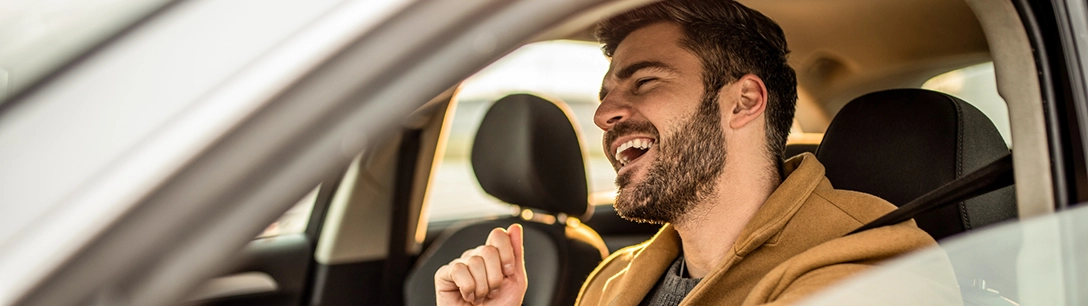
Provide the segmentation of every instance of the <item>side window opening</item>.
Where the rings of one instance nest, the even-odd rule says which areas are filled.
[[[960,98],[976,107],[991,120],[1008,146],[1012,147],[1011,131],[1009,123],[1009,117],[1007,104],[997,91],[995,74],[992,62],[988,62],[950,71],[934,77],[923,83],[922,88],[946,93]]]
[[[593,123],[593,115],[599,102],[597,96],[602,77],[608,69],[608,62],[595,43],[571,41],[548,41],[526,45],[467,79],[458,94],[444,152],[428,190],[427,203],[429,222],[445,221],[512,214],[511,207],[485,193],[476,181],[470,162],[472,141],[483,117],[493,102],[509,94],[526,92],[565,102],[571,109],[581,133],[583,150],[587,153],[586,168],[591,193],[605,193],[614,192],[615,173],[605,156],[600,142],[602,133]]]
[[[318,185],[302,198],[276,221],[271,224],[260,234],[255,239],[269,238],[284,235],[293,234],[297,234],[305,232],[309,222],[311,214],[321,186]]]
[[[467,79],[458,96],[441,164],[436,167],[436,173],[428,192],[429,221],[446,221],[512,214],[508,205],[486,194],[477,183],[470,162],[472,140],[485,113],[493,102],[508,94],[526,92],[564,101],[571,109],[582,135],[582,145],[587,155],[587,173],[593,198],[607,198],[615,192],[614,184],[615,174],[604,155],[600,142],[601,132],[593,123],[593,115],[599,102],[596,97],[601,78],[607,70],[608,62],[599,51],[599,46],[593,43],[570,41],[550,41],[526,45]],[[977,107],[992,121],[1007,144],[1011,147],[1012,142],[1006,103],[997,93],[992,61],[947,72],[927,80],[921,88],[943,92],[959,97]],[[807,143],[823,135],[793,132],[791,142]]]

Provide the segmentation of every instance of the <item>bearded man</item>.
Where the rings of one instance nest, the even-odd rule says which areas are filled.
[[[896,208],[891,204],[868,194],[834,189],[824,175],[824,168],[810,153],[783,160],[785,142],[792,123],[797,96],[794,71],[786,64],[788,51],[782,29],[768,17],[732,1],[681,1],[661,2],[604,20],[596,33],[611,64],[603,81],[595,124],[605,131],[603,144],[617,172],[616,212],[628,220],[664,224],[663,228],[649,241],[617,251],[602,262],[584,283],[578,299],[578,305],[749,305],[793,302],[890,257],[935,244],[934,240],[910,221],[843,237],[846,233]],[[520,225],[493,231],[486,245],[468,252],[435,274],[439,305],[478,304],[519,305],[525,292]]]

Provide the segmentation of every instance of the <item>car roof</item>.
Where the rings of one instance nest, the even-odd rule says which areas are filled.
[[[765,14],[777,22],[782,27],[791,51],[789,61],[797,73],[799,95],[797,119],[805,132],[823,132],[836,113],[850,100],[863,94],[884,89],[921,86],[924,81],[940,73],[991,60],[986,38],[976,16],[964,1],[926,0],[901,1],[885,0],[863,1],[800,0],[794,1],[758,0],[739,0],[744,4]],[[595,42],[592,25],[563,38],[568,39]]]

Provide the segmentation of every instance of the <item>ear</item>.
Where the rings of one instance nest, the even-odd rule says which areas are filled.
[[[729,126],[733,129],[739,129],[747,125],[764,113],[767,103],[768,96],[766,87],[763,81],[757,76],[753,74],[747,74],[735,81],[731,89],[732,95],[736,102],[730,106],[733,107],[731,111],[732,115],[729,119]]]

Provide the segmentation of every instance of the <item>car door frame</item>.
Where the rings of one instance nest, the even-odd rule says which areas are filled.
[[[641,2],[584,1],[558,3],[493,1],[470,2],[441,0],[412,3],[369,32],[345,12],[329,23],[342,22],[339,32],[325,32],[323,37],[337,36],[340,48],[302,59],[304,72],[293,79],[253,85],[249,77],[283,72],[261,64],[274,65],[275,56],[253,65],[204,98],[226,100],[243,88],[257,90],[244,98],[253,100],[259,107],[239,119],[180,168],[152,186],[146,186],[148,194],[132,201],[130,211],[111,222],[101,233],[94,235],[28,286],[12,293],[21,304],[78,304],[91,300],[122,304],[165,304],[179,300],[195,285],[224,268],[236,249],[248,242],[257,230],[270,223],[310,188],[346,166],[354,154],[370,144],[360,133],[380,135],[396,130],[398,120],[482,66],[500,57],[525,41],[566,20],[580,18],[585,25],[597,19],[585,17],[603,7],[630,6]],[[277,56],[295,56],[304,51],[292,49]],[[158,228],[147,232],[149,224]]]

